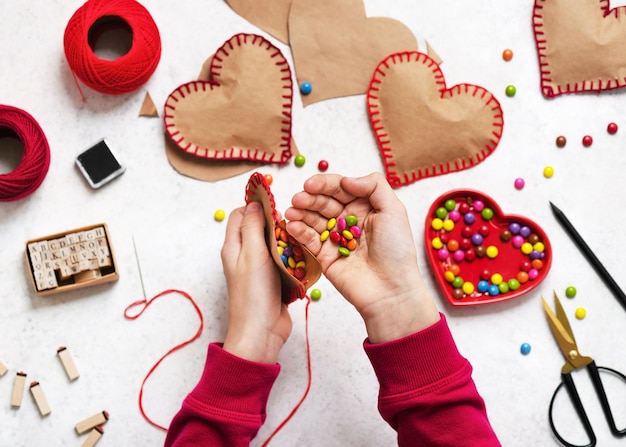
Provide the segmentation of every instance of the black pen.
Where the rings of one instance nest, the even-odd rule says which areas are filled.
[[[615,281],[594,253],[561,210],[551,202],[550,203],[551,208],[556,218],[563,227],[582,253],[584,254],[588,261],[592,266],[624,308],[626,309],[626,296],[623,291]]]

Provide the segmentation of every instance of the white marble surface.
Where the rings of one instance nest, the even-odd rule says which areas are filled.
[[[0,5],[0,103],[22,108],[35,116],[48,137],[52,153],[50,170],[42,186],[26,199],[0,205],[0,358],[11,370],[0,379],[0,446],[70,446],[82,443],[72,428],[80,419],[105,409],[112,415],[99,446],[161,445],[165,434],[144,421],[137,406],[139,387],[148,370],[165,351],[193,334],[199,321],[190,304],[174,296],[156,302],[137,322],[124,319],[124,308],[143,294],[132,242],[134,237],[148,296],[169,288],[184,289],[198,301],[206,320],[201,339],[166,360],[145,386],[145,409],[155,421],[167,425],[202,372],[207,343],[225,336],[226,299],[219,255],[225,224],[213,221],[214,210],[242,205],[247,174],[214,184],[183,177],[171,168],[163,151],[162,120],[137,117],[146,90],[160,107],[172,89],[196,76],[203,61],[228,38],[241,31],[265,34],[235,14],[223,0],[143,1],[161,30],[163,50],[160,64],[148,83],[133,93],[112,97],[83,88],[87,101],[82,102],[64,58],[62,40],[67,22],[82,1],[3,0]],[[415,34],[424,50],[426,39],[444,60],[442,66],[448,85],[464,82],[481,85],[498,95],[505,114],[505,131],[498,149],[483,164],[463,172],[430,179],[396,190],[408,209],[419,249],[421,266],[429,286],[435,288],[424,253],[422,236],[426,211],[433,200],[445,191],[460,187],[478,189],[494,197],[506,212],[525,215],[539,223],[551,238],[555,257],[549,277],[534,292],[514,301],[472,308],[453,308],[435,291],[437,303],[447,316],[460,349],[474,366],[474,379],[487,404],[493,426],[505,446],[557,446],[548,426],[547,407],[563,361],[544,318],[540,298],[574,284],[579,292],[574,301],[564,300],[582,353],[594,356],[599,364],[626,371],[624,351],[626,314],[550,214],[548,199],[561,206],[621,285],[626,286],[623,264],[626,233],[622,231],[626,128],[624,93],[579,95],[547,100],[542,97],[531,23],[532,2],[448,1],[429,2],[365,0],[368,15],[400,18]],[[310,396],[293,419],[272,442],[277,446],[394,446],[395,434],[379,417],[376,408],[377,383],[360,345],[366,333],[358,317],[325,280],[319,281],[324,298],[310,307],[313,380]],[[293,137],[309,162],[303,167],[263,168],[275,177],[273,188],[279,208],[284,209],[307,176],[317,173],[317,160],[328,159],[331,171],[356,176],[383,169],[366,114],[364,95],[327,101],[304,108],[295,98]],[[108,223],[121,275],[117,283],[46,297],[36,297],[28,283],[23,251],[26,240],[99,222]],[[280,357],[283,369],[270,398],[267,422],[252,445],[259,445],[297,402],[306,385],[304,302],[291,305],[294,330]],[[76,154],[103,136],[110,139],[129,168],[124,175],[100,190],[91,191],[73,165]],[[26,370],[29,380],[40,380],[53,412],[41,419],[29,394],[18,411],[8,405],[15,371]],[[601,446],[617,445],[591,395],[587,395],[588,407]],[[69,384],[55,355],[59,345],[69,346],[82,376]],[[7,172],[14,160],[0,152],[0,168]],[[569,139],[565,149],[557,149],[553,140],[562,133]],[[500,57],[504,48],[515,50],[514,60],[506,64]],[[576,307],[586,307],[588,316],[580,322],[572,316]],[[616,410],[626,425],[625,391]],[[616,136],[607,135],[606,125],[613,120],[621,127]],[[587,133],[594,137],[593,147],[583,149],[580,138]],[[545,165],[555,166],[555,177],[546,180],[541,173]],[[503,91],[508,83],[517,86],[517,96],[508,99]],[[523,341],[532,344],[532,353],[523,357],[518,349]],[[522,192],[512,186],[516,176],[527,180]],[[583,373],[576,377],[581,386],[589,381]],[[290,59],[289,48],[274,41]]]

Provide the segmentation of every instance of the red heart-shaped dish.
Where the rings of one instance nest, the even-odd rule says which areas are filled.
[[[505,214],[494,200],[481,192],[470,190],[452,190],[440,196],[430,207],[425,223],[425,237],[427,256],[436,279],[450,305],[459,306],[486,304],[508,300],[521,296],[536,287],[548,274],[552,259],[552,250],[548,237],[539,225],[524,216]]]
[[[246,187],[246,204],[256,200],[262,205],[266,219],[265,230],[266,241],[270,252],[279,270],[281,276],[282,300],[287,304],[305,297],[307,290],[321,278],[322,267],[316,257],[303,245],[299,243],[286,232],[286,221],[279,219],[279,214],[275,207],[275,201],[265,177],[256,171],[250,178]]]

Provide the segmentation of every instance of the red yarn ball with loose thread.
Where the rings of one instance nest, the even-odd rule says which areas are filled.
[[[92,89],[102,93],[116,95],[127,93],[135,90],[145,83],[155,71],[161,56],[161,44],[159,31],[149,12],[140,4],[134,0],[89,0],[74,13],[67,25],[64,36],[64,48],[67,61],[74,75]],[[93,47],[101,33],[110,29],[128,29],[132,35],[132,46],[127,53],[114,60],[101,59],[94,52]]]
[[[14,201],[25,197],[34,192],[42,183],[48,171],[50,160],[50,152],[48,142],[42,129],[33,117],[23,110],[10,106],[0,104],[0,133],[16,137],[23,144],[23,152],[22,157],[16,169],[9,173],[0,175],[0,201]]]

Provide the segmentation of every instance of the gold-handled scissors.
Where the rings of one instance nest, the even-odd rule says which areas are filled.
[[[618,429],[615,422],[600,375],[598,370],[605,370],[615,375],[626,383],[626,376],[620,372],[607,367],[597,366],[593,358],[581,355],[578,349],[573,332],[558,296],[554,293],[556,316],[542,297],[543,306],[552,332],[566,360],[561,371],[561,382],[554,392],[549,407],[549,418],[551,429],[559,441],[568,447],[591,447],[596,445],[596,437],[571,375],[571,373],[584,367],[588,371],[610,429],[614,436],[619,437],[626,436],[626,428]],[[557,394],[564,385],[589,439],[589,443],[582,446],[569,443],[558,432],[553,421],[553,406]]]

